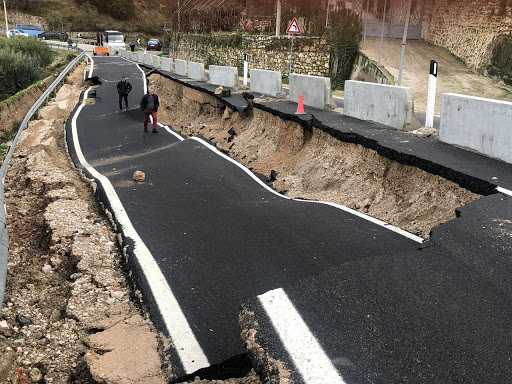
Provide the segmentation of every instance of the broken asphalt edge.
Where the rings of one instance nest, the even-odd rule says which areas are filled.
[[[486,196],[498,193],[497,185],[469,174],[458,171],[441,164],[432,161],[413,154],[405,153],[392,148],[374,139],[369,138],[354,132],[344,132],[340,130],[329,126],[323,123],[312,114],[298,115],[287,113],[265,105],[265,104],[252,101],[252,107],[271,114],[284,120],[294,122],[301,125],[306,129],[310,131],[314,128],[319,129],[333,137],[341,141],[358,145],[376,152],[381,156],[399,163],[417,168],[434,175],[439,176],[455,183],[461,187],[478,194]],[[203,86],[198,82],[193,83],[177,78],[174,74],[164,71],[153,69],[150,74],[157,74],[194,90],[205,93],[215,98],[228,107],[233,111],[237,111],[242,116],[249,107],[249,102],[241,108],[235,105],[225,98],[221,97]],[[410,139],[424,140],[420,138],[410,137]],[[241,93],[237,97],[243,97]]]

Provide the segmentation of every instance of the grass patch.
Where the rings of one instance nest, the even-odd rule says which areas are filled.
[[[43,85],[44,81],[44,79],[42,79],[37,82],[22,90],[11,96],[5,100],[1,101],[0,104],[8,104],[17,99],[25,93],[32,89],[32,88],[37,87]]]
[[[452,52],[449,53],[458,61],[465,65],[466,65],[466,61],[462,58],[458,56]]]

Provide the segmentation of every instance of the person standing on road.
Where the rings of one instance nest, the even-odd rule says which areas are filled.
[[[122,100],[124,99],[126,107],[125,109],[129,108],[128,107],[128,95],[132,89],[132,85],[128,82],[127,82],[125,77],[123,76],[117,85],[117,89],[119,96],[119,109],[122,110]]]
[[[158,97],[155,93],[154,87],[150,87],[147,94],[142,97],[140,104],[141,109],[144,113],[144,132],[148,132],[147,128],[148,124],[149,116],[151,116],[153,121],[153,126],[152,133],[158,133],[156,128],[157,124],[157,113],[159,105],[159,101]]]
[[[134,52],[135,46],[135,42],[131,41],[129,45],[129,46],[131,50],[131,52]]]

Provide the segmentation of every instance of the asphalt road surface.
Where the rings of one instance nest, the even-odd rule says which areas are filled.
[[[100,197],[114,215],[124,238],[137,285],[140,289],[157,327],[171,337],[175,348],[168,352],[177,376],[191,374],[199,369],[227,361],[246,352],[240,339],[238,312],[241,304],[250,298],[322,273],[331,268],[355,260],[388,258],[404,252],[416,253],[420,245],[418,239],[377,221],[334,206],[286,199],[271,190],[248,170],[231,161],[201,139],[183,139],[167,127],[159,126],[159,134],[143,133],[142,114],[138,106],[144,91],[144,74],[136,65],[117,57],[95,57],[93,76],[98,76],[101,84],[96,90],[96,104],[90,105],[80,104],[68,124],[68,144],[75,163],[98,181]],[[127,111],[119,111],[116,85],[123,74],[133,86]],[[136,169],[146,173],[146,183],[134,183],[131,177]],[[92,93],[86,90],[84,98]]]

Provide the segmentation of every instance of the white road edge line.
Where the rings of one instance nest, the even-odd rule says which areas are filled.
[[[90,68],[88,76],[88,78],[91,78],[92,76],[94,64],[94,62],[91,56],[87,54],[88,59],[89,57],[90,63]]]
[[[163,128],[168,132],[173,135],[178,139],[181,141],[184,141],[185,139],[177,133],[172,130],[167,126],[160,123],[158,123],[156,124]]]
[[[143,80],[144,88],[144,96],[147,92],[147,82],[145,73],[139,65],[140,64],[136,63],[137,68],[141,71]],[[151,124],[153,124],[153,119],[151,115],[150,114],[149,119]],[[126,59],[125,59],[125,60],[129,61]]]
[[[136,64],[137,68],[141,71],[143,79],[144,89],[144,96],[147,92],[147,82],[145,73],[141,68],[137,62]],[[128,61],[130,60],[124,59]]]
[[[497,186],[497,191],[504,194],[511,196],[512,196],[512,191],[504,188],[498,187]]]
[[[339,204],[327,202],[310,200],[294,199],[294,201],[306,203],[312,203],[328,205],[359,217],[399,234],[412,240],[419,243],[425,242],[422,238],[408,232],[385,222]],[[223,153],[213,146],[202,139],[197,137],[191,137],[191,139],[196,140],[220,156],[241,168],[246,173],[254,180],[270,192],[282,198],[289,199],[289,197],[280,194],[271,188],[258,178],[254,173],[244,166]]]
[[[345,383],[315,337],[311,332],[283,289],[278,288],[257,297],[263,307],[286,350],[303,379],[306,384],[345,384]]]
[[[125,236],[133,241],[134,245],[133,253],[137,259],[146,278],[170,336],[186,373],[190,374],[202,368],[209,367],[210,363],[194,335],[174,295],[165,278],[149,250],[136,231],[129,218],[114,188],[108,179],[93,168],[86,160],[81,150],[77,130],[77,119],[84,105],[91,87],[84,94],[83,101],[72,118],[72,137],[78,159],[84,168],[101,183],[110,202],[114,214],[120,225]]]

